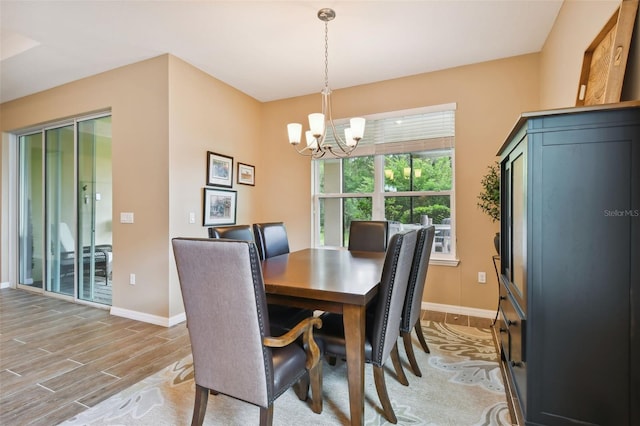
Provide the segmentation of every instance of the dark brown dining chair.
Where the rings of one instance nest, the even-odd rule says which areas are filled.
[[[412,329],[415,329],[419,341],[423,349],[426,353],[430,353],[421,325],[420,319],[423,294],[431,252],[435,234],[435,226],[429,226],[418,230],[416,246],[403,309],[400,327],[400,333],[402,337],[406,354],[413,371],[416,376],[421,377],[422,375],[417,363],[413,349],[411,334]]]
[[[322,409],[321,389],[322,383],[320,351],[313,337],[313,327],[321,327],[321,319],[308,317],[284,335],[277,337],[271,334],[261,266],[254,242],[213,239],[173,238],[172,243],[186,315],[192,351],[196,388],[192,425],[202,425],[205,416],[209,392],[224,394],[260,407],[260,425],[272,425],[273,403],[283,392],[293,386],[300,400],[306,400],[310,382],[312,397],[311,409],[318,414]],[[297,341],[302,335],[303,345]]]
[[[250,241],[254,241],[254,238],[252,230],[251,225],[232,225],[228,226],[220,226],[212,227],[208,228],[209,238],[217,238],[239,240]]]
[[[283,222],[272,222],[270,223],[257,223],[253,224],[253,231],[255,240],[261,260],[290,252],[287,231]]]
[[[386,251],[388,238],[388,221],[357,221],[355,220],[350,223],[348,249],[356,251],[367,251],[382,252]]]
[[[392,423],[397,423],[397,419],[391,405],[386,386],[384,374],[384,363],[391,357],[399,381],[405,385],[409,385],[401,366],[397,344],[399,336],[401,315],[415,248],[417,233],[414,229],[394,234],[391,239],[386,253],[376,302],[367,306],[364,353],[366,362],[373,365],[374,379],[378,395],[384,411],[385,418]],[[327,313],[321,316],[323,323],[323,328],[316,332],[316,336],[324,350],[324,354],[329,357],[347,358],[342,314]]]
[[[283,222],[272,222],[268,223],[257,223],[253,224],[253,232],[255,240],[261,260],[288,253],[290,252],[287,231]],[[272,322],[272,327],[278,328],[282,331],[288,330],[303,318],[313,315],[313,311],[306,309],[282,305],[269,304],[269,311]]]

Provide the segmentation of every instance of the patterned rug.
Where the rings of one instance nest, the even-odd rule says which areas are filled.
[[[424,321],[423,326],[431,352],[427,355],[421,348],[414,333],[414,351],[423,376],[416,378],[406,360],[401,340],[398,345],[410,386],[403,386],[396,380],[390,360],[385,370],[387,388],[399,425],[450,425],[454,426],[475,425],[511,425],[510,418],[497,356],[489,330]],[[193,408],[194,390],[192,357],[188,356],[105,401],[66,421],[63,425],[190,425]],[[274,425],[349,425],[349,410],[345,363],[339,361],[335,366],[323,364],[323,413],[314,415],[307,402],[300,401],[291,389],[279,397],[274,404]],[[204,425],[237,425],[258,424],[259,408],[222,395],[210,395]],[[370,365],[365,365],[365,425],[383,425],[388,423],[382,415]]]

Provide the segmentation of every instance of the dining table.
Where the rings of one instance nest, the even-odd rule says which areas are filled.
[[[352,425],[364,425],[364,368],[365,362],[364,351],[366,306],[377,294],[385,257],[385,252],[350,251],[345,249],[309,248],[262,260],[262,271],[268,303],[292,306],[342,314],[345,333],[347,376],[349,395],[350,419]]]

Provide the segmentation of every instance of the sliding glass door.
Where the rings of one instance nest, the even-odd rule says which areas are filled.
[[[112,224],[111,136],[111,116],[78,121],[78,154],[77,225],[79,258],[83,262],[78,268],[78,298],[111,305]]]
[[[19,251],[19,283],[25,286],[42,289],[44,274],[43,237],[44,221],[43,216],[44,202],[43,175],[43,136],[41,132],[20,136],[19,143],[20,170],[19,175],[19,208],[20,212],[19,221],[19,239],[18,243]]]
[[[76,222],[75,209],[75,173],[74,124],[67,126],[45,130],[45,247],[49,249],[46,265],[45,286],[46,291],[67,295],[74,296],[75,268],[76,252],[74,231]]]
[[[111,305],[111,214],[111,116],[102,116],[79,120],[48,128],[19,137],[20,151],[20,175],[19,184],[20,202],[19,245],[20,249],[19,268],[19,284],[72,298]]]

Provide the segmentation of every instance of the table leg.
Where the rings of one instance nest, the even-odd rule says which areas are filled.
[[[364,352],[365,330],[365,306],[351,305],[345,305],[343,309],[343,321],[345,333],[346,353],[350,407],[351,425],[364,425]]]

